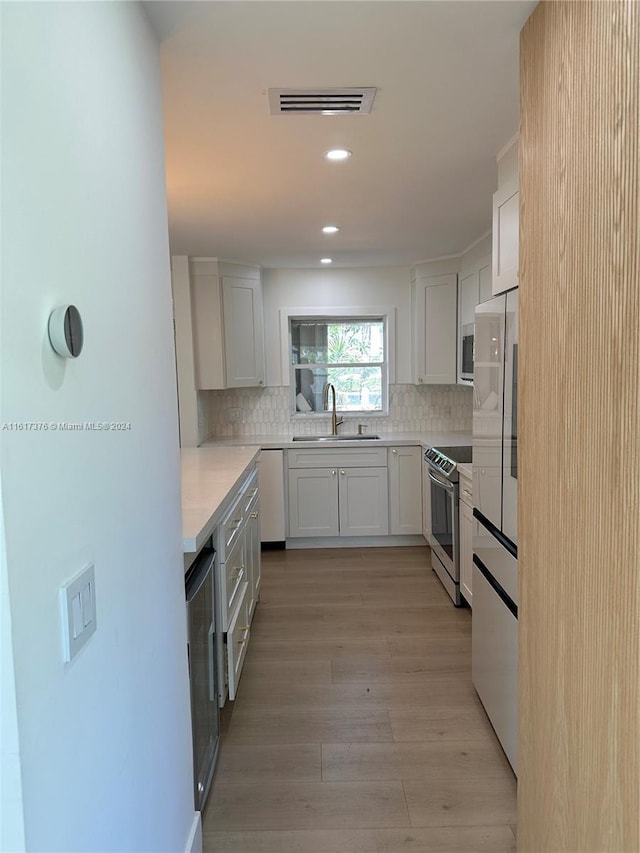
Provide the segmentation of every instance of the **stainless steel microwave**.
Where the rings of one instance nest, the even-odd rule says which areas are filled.
[[[467,324],[462,327],[461,368],[460,373],[460,379],[468,381],[473,381],[474,375],[474,324]]]

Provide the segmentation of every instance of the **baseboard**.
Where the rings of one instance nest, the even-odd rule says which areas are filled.
[[[265,541],[261,543],[261,550],[265,551],[268,550],[284,550],[286,547],[286,543],[283,539],[282,541]]]
[[[194,814],[193,822],[190,830],[185,849],[185,853],[202,853],[203,849],[203,844],[201,818],[201,813],[197,810]]]
[[[308,549],[341,548],[386,547],[414,547],[427,545],[423,536],[417,534],[413,535],[397,535],[362,537],[328,537],[306,538],[291,538],[286,540],[286,549]]]

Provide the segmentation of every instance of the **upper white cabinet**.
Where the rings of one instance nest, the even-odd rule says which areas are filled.
[[[498,189],[493,197],[493,209],[492,232],[493,237],[492,256],[492,293],[496,295],[518,286],[519,266],[519,182],[518,159],[518,139],[516,136],[498,156]]]
[[[190,259],[194,361],[197,390],[210,390],[237,387],[258,387],[264,385],[264,331],[261,277],[258,268],[206,259]]]
[[[473,385],[474,329],[475,309],[479,303],[492,297],[491,284],[491,254],[492,246],[491,235],[489,233],[465,252],[461,258],[461,264],[458,287],[458,326],[457,341],[458,345],[457,374],[458,384]]]
[[[256,387],[264,384],[264,357],[262,288],[260,279],[252,279],[223,276],[222,281],[224,328],[226,381],[227,387]]]
[[[413,384],[456,384],[456,336],[455,332],[457,323],[457,276],[454,272],[442,275],[427,277],[418,275],[412,285],[413,343]]]
[[[421,534],[423,530],[422,505],[422,470],[424,466],[422,462],[422,449],[418,446],[399,446],[389,448],[388,463],[389,483],[390,533],[399,535],[406,534]]]

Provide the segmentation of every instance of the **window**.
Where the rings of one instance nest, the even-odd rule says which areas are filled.
[[[379,413],[387,411],[387,395],[388,377],[385,317],[362,318],[290,317],[291,375],[295,412],[310,414],[323,411],[323,391],[328,382],[336,389],[336,407],[340,412]]]

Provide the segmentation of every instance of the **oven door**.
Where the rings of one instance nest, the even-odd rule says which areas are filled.
[[[459,558],[458,553],[459,541],[457,491],[456,486],[440,476],[429,466],[429,475],[431,495],[431,532],[430,543],[432,551],[433,566],[455,603],[459,597]],[[441,570],[441,566],[446,575]]]

